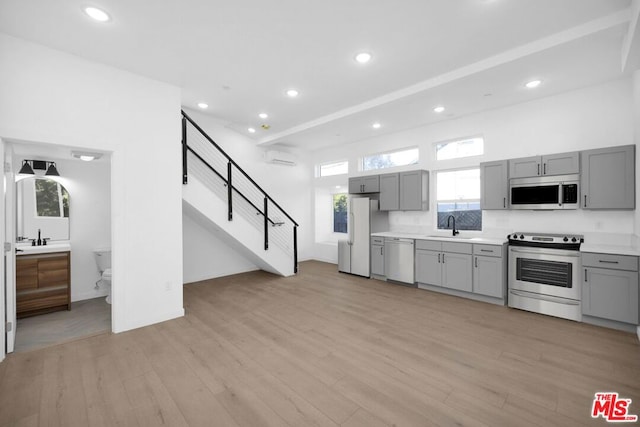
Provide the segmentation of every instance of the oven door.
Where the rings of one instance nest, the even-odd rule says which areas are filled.
[[[516,246],[509,246],[509,289],[580,301],[581,297],[579,282],[580,255],[579,251]]]

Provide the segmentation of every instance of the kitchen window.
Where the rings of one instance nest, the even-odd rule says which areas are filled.
[[[339,194],[334,194],[332,198],[333,204],[333,233],[347,233],[347,193],[341,193]]]
[[[437,229],[450,229],[447,226],[447,218],[451,215],[455,216],[457,230],[475,230],[480,231],[482,228],[482,212],[480,206],[480,168],[474,168],[472,169],[464,169],[449,171],[436,172],[437,196]]]
[[[419,150],[418,147],[391,152],[374,154],[374,155],[364,157],[362,160],[362,171],[382,169],[393,167],[418,164],[419,158]]]
[[[318,166],[318,177],[324,177],[344,174],[348,174],[348,161],[344,161],[334,162],[322,164]]]
[[[482,137],[471,137],[473,138],[468,138],[444,142],[438,143],[436,145],[436,160],[444,160],[476,156],[482,155],[484,152],[484,141]]]

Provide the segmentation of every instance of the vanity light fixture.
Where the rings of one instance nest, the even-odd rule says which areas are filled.
[[[35,170],[47,171],[44,175],[49,176],[60,176],[57,170],[55,162],[42,160],[23,160],[23,164],[18,174],[26,174],[35,175]]]
[[[71,153],[72,157],[85,161],[91,161],[96,160],[101,158],[103,154],[102,153],[92,152],[76,151],[72,151]]]

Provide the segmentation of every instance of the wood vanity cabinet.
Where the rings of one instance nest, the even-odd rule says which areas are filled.
[[[18,318],[26,317],[61,310],[70,310],[70,252],[61,252],[27,255],[20,255],[16,257],[16,309]]]

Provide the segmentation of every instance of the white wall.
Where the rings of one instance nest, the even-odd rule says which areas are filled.
[[[310,211],[311,201],[311,178],[308,173],[312,164],[307,153],[302,150],[295,150],[284,147],[277,148],[278,150],[291,152],[296,155],[297,162],[296,166],[288,166],[266,163],[264,159],[264,152],[270,148],[257,146],[254,140],[225,127],[223,123],[214,118],[194,110],[185,109],[186,113],[295,220],[300,224],[298,231],[298,257],[300,261],[311,258],[313,237]],[[207,228],[200,225],[185,213],[183,226],[184,240],[184,283],[233,274],[256,269],[255,265],[227,245]],[[221,260],[227,259],[226,263],[211,260],[219,256]],[[207,257],[202,251],[211,254],[213,258]]]
[[[186,214],[183,217],[183,257],[184,273],[183,277],[184,283],[188,283],[250,271],[257,270],[257,266],[242,255],[229,246],[210,229]]]
[[[184,315],[182,296],[182,210],[181,205],[180,90],[175,87],[5,35],[0,35],[0,122],[0,136],[6,139],[75,146],[112,152],[111,173],[111,238],[113,253],[113,303],[112,330],[118,332]]]
[[[315,164],[348,157],[350,164],[350,175],[363,174],[357,171],[358,159],[362,155],[417,145],[420,149],[420,167],[431,171],[430,212],[391,212],[390,217],[391,230],[406,231],[432,232],[435,224],[434,200],[435,196],[434,171],[478,165],[480,162],[610,146],[634,144],[632,80],[624,79],[529,102],[445,121],[400,132],[384,135],[347,145],[313,152]],[[483,212],[483,231],[498,235],[506,234],[510,230],[586,233],[591,232],[632,233],[636,230],[634,211],[605,212],[577,210],[568,212],[488,211]],[[436,162],[434,144],[438,142],[482,134],[485,140],[485,154],[477,157]],[[326,258],[327,250],[325,243],[316,243],[317,256]],[[316,179],[315,187],[327,186],[324,179]],[[341,185],[347,185],[347,177],[343,175]],[[395,169],[400,171],[417,167],[413,166]]]

